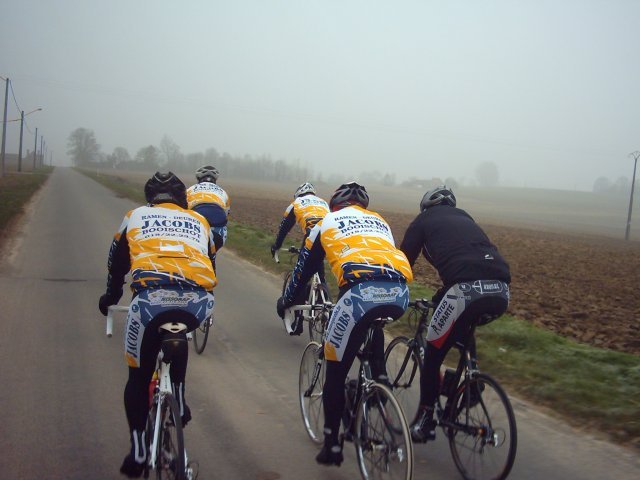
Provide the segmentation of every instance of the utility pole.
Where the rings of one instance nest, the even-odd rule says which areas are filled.
[[[35,133],[35,139],[33,157],[33,171],[35,171],[36,167],[36,160],[37,148],[38,130],[36,126]]]
[[[41,136],[40,149],[39,166],[41,167],[43,164],[43,155],[44,149],[43,151],[44,143],[44,139],[42,135]]]
[[[6,133],[7,116],[8,102],[8,95],[10,80],[9,78],[4,78],[6,86],[5,89],[4,115],[3,118],[2,141],[1,146],[1,164],[0,177],[3,177],[5,174],[5,155]]]
[[[20,132],[19,143],[18,164],[18,172],[22,172],[22,155],[23,135],[24,115],[24,111],[21,111],[21,117]]]
[[[640,151],[635,151],[631,153],[630,152],[629,157],[634,157],[634,165],[632,181],[631,187],[630,200],[628,212],[628,216],[625,236],[625,240],[629,240],[631,222],[631,218],[633,202],[633,197],[635,184],[636,170],[638,158],[640,158]]]

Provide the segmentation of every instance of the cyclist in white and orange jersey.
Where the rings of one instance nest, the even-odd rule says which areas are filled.
[[[285,238],[296,223],[298,224],[305,238],[307,237],[310,231],[329,211],[329,207],[326,201],[316,195],[315,186],[307,181],[297,188],[294,194],[294,201],[286,208],[274,243],[271,247],[271,252],[273,256],[277,250],[281,248]]]
[[[297,222],[303,234],[302,247],[311,230],[329,211],[329,206],[325,200],[317,196],[313,183],[305,182],[297,188],[294,194],[294,201],[286,208],[274,243],[271,247],[271,253],[273,257],[276,251],[281,248],[286,236]],[[299,314],[294,320],[292,335],[300,335],[303,330],[303,322]],[[326,285],[325,278],[324,265],[323,263],[318,271],[321,283]],[[306,293],[303,288],[296,299],[296,303],[303,303],[306,297]]]
[[[120,469],[121,473],[132,478],[139,477],[143,474],[147,442],[144,435],[149,407],[148,388],[154,370],[161,339],[157,327],[168,322],[184,323],[191,331],[211,316],[214,303],[213,289],[217,282],[210,257],[216,251],[207,220],[199,214],[187,209],[186,186],[172,173],[157,173],[145,184],[145,196],[148,204],[128,212],[114,237],[109,254],[106,293],[99,298],[99,309],[105,316],[110,305],[117,304],[122,295],[125,275],[131,271],[133,298],[129,309],[125,333],[125,357],[130,370],[124,393],[125,408],[131,436],[131,448]],[[177,355],[171,362],[171,379],[184,426],[192,417],[184,398],[184,387],[188,357],[186,348],[181,355]]]
[[[217,253],[223,247],[226,242],[227,236],[227,227],[228,217],[230,213],[230,200],[226,191],[216,183],[220,175],[218,169],[212,166],[203,166],[196,170],[195,175],[198,182],[187,189],[187,197],[188,207],[204,216],[210,225]],[[215,269],[215,256],[212,260]]]
[[[368,210],[369,198],[365,188],[353,181],[339,187],[330,200],[330,212],[311,231],[299,256],[291,281],[277,303],[278,314],[283,317],[286,309],[293,305],[296,296],[326,257],[338,282],[339,296],[332,313],[324,338],[324,351],[327,362],[325,383],[323,388],[324,426],[324,447],[315,459],[319,464],[339,466],[343,462],[342,446],[339,440],[339,428],[345,400],[344,384],[357,352],[365,340],[371,321],[383,317],[399,318],[407,308],[409,299],[407,283],[413,280],[412,271],[406,256],[396,248],[390,227],[378,213]],[[371,366],[374,377],[379,381],[388,383],[384,366],[384,338],[382,330],[375,330],[373,340],[374,359]]]

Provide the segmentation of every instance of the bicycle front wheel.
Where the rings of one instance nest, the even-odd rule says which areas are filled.
[[[181,418],[178,405],[176,400],[172,395],[168,394],[162,398],[159,432],[158,447],[156,465],[156,476],[158,480],[185,480],[185,457],[183,431]]]
[[[466,480],[503,480],[507,477],[514,463],[517,446],[517,433],[515,416],[509,400],[503,389],[493,378],[486,374],[479,373],[473,378],[459,387],[451,403],[450,420],[454,426],[448,429],[449,445],[455,465]]]
[[[404,411],[407,419],[411,422],[415,419],[419,407],[420,393],[420,362],[415,350],[410,345],[410,340],[406,337],[400,336],[393,339],[385,351],[385,359],[388,378],[393,388],[393,392]]]
[[[411,439],[407,422],[399,403],[387,387],[379,384],[374,384],[363,396],[358,407],[356,418],[355,440],[358,463],[363,479],[381,479],[408,480],[412,477],[413,465],[413,453]]]
[[[209,332],[213,322],[213,317],[209,317],[196,329],[192,332],[194,347],[197,354],[202,354],[204,350],[208,340]]]
[[[301,361],[299,375],[299,398],[303,422],[306,430],[309,436],[314,443],[321,444],[323,441],[324,413],[322,400],[322,396],[325,377],[325,365],[322,354],[322,346],[316,342],[310,342],[305,349]]]

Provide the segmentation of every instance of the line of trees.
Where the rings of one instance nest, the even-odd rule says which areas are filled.
[[[614,181],[612,181],[602,175],[596,179],[593,186],[593,192],[600,194],[627,195],[629,194],[631,187],[631,180],[623,175]],[[640,186],[640,180],[636,180],[636,191]]]
[[[116,147],[111,154],[103,154],[100,146],[97,142],[93,131],[85,128],[78,128],[69,135],[67,152],[75,166],[91,168],[110,168],[133,171],[162,169],[177,172],[191,172],[203,165],[215,165],[223,176],[282,181],[303,182],[309,180],[319,183],[341,184],[349,179],[336,173],[315,172],[312,168],[298,160],[288,161],[282,159],[274,160],[270,155],[250,156],[251,155],[235,156],[225,152],[220,154],[214,147],[201,152],[183,154],[177,144],[167,135],[163,136],[158,146],[150,145],[140,148],[132,158],[125,147]],[[360,180],[366,184],[394,185],[396,181],[395,174],[374,171],[361,173]]]

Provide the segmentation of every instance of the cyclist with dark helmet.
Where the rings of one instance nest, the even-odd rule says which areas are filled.
[[[420,213],[408,227],[400,247],[413,267],[421,251],[428,262],[437,270],[443,284],[432,299],[437,305],[429,326],[427,336],[427,345],[420,384],[420,408],[417,416],[411,427],[411,436],[416,443],[435,439],[434,405],[439,391],[439,374],[442,363],[447,353],[457,340],[465,339],[469,330],[470,322],[486,314],[488,318],[494,319],[506,312],[509,301],[509,285],[511,280],[509,266],[496,247],[468,213],[456,206],[456,198],[451,189],[443,185],[426,192],[420,203]],[[475,342],[472,348],[475,363]]]
[[[220,175],[218,169],[212,166],[202,166],[196,170],[195,175],[198,182],[187,189],[187,195],[188,207],[204,216],[210,225],[217,252],[223,247],[226,242],[227,236],[227,227],[228,217],[230,213],[230,200],[226,191],[216,183]],[[215,269],[215,256],[212,260]]]
[[[409,299],[407,283],[413,279],[411,268],[404,254],[396,248],[390,227],[378,213],[368,210],[369,198],[365,188],[354,181],[342,185],[336,190],[330,201],[330,212],[311,231],[299,256],[291,281],[276,306],[279,316],[284,318],[285,310],[294,304],[293,300],[326,257],[337,280],[339,288],[339,295],[325,334],[324,351],[326,362],[326,376],[323,389],[324,425],[324,446],[315,459],[319,464],[339,466],[343,462],[342,446],[339,439],[339,430],[345,399],[345,380],[357,353],[365,340],[371,321],[383,317],[399,318],[407,308]],[[374,377],[383,382],[388,382],[384,366],[384,334],[379,329],[373,340],[375,358],[372,367]]]
[[[294,200],[285,210],[275,241],[271,247],[271,253],[273,257],[278,249],[280,249],[287,235],[297,222],[303,234],[302,246],[312,228],[329,212],[329,206],[325,200],[316,195],[316,189],[312,183],[306,182],[298,187],[294,193]],[[294,319],[292,335],[300,335],[303,330],[303,322],[299,316]],[[305,293],[304,288],[296,299],[296,303],[304,303]],[[321,265],[319,272],[321,283],[325,283],[324,265]]]
[[[148,390],[161,340],[157,327],[167,322],[185,323],[189,331],[195,329],[212,314],[214,302],[213,289],[217,282],[210,258],[216,249],[205,217],[188,209],[185,185],[172,173],[157,173],[146,182],[144,189],[148,205],[135,208],[127,213],[114,238],[109,251],[106,293],[99,298],[99,309],[105,316],[110,305],[117,304],[122,295],[125,275],[130,272],[133,297],[129,310],[125,332],[125,357],[130,370],[124,393],[125,409],[131,436],[131,448],[119,471],[132,479],[143,474],[148,439],[143,438],[149,407]],[[174,358],[171,365],[171,379],[184,426],[190,420],[191,414],[184,397],[187,356]]]

